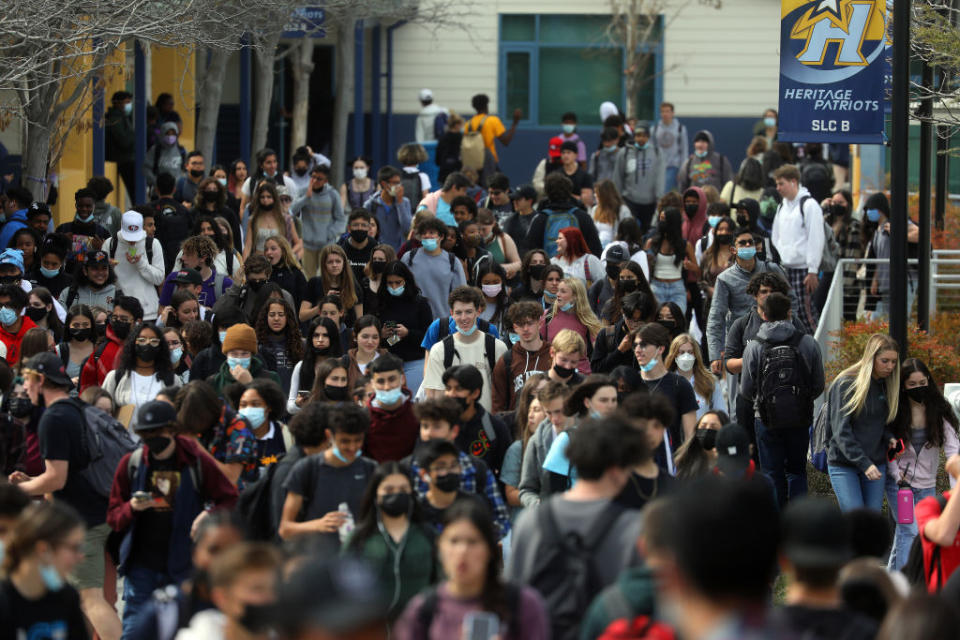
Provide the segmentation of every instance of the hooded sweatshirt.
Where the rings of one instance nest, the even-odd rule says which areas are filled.
[[[527,379],[535,373],[547,373],[553,364],[549,354],[550,346],[549,342],[543,341],[541,348],[534,352],[525,350],[518,341],[511,347],[508,370],[506,355],[496,363],[492,376],[493,392],[493,412],[497,413],[514,410],[521,391]]]
[[[771,345],[784,344],[798,332],[791,320],[782,321],[764,322],[757,334],[757,339],[748,343],[743,355],[743,368],[740,381],[739,393],[748,399],[756,399],[761,383],[761,366],[766,342]],[[819,345],[812,336],[803,335],[796,348],[806,370],[809,394],[812,399],[818,396],[824,391],[824,371],[822,357]],[[759,411],[755,414],[759,417]]]
[[[96,354],[100,347],[95,348],[94,352],[85,362],[80,377],[79,391],[81,392],[89,386],[94,385],[98,386],[102,384],[108,372],[114,369],[114,363],[117,356],[123,347],[124,341],[115,334],[112,326],[108,324],[106,330],[106,337],[107,343],[98,359]]]
[[[626,200],[639,204],[654,204],[663,193],[665,167],[664,156],[650,141],[644,149],[640,149],[634,144],[627,145],[622,152],[618,153],[613,178],[617,189]]]
[[[550,472],[543,468],[543,463],[550,448],[557,435],[550,419],[546,418],[540,424],[533,435],[528,441],[522,460],[521,479],[518,489],[521,502],[524,507],[535,506],[539,504],[541,500],[549,496],[550,486]]]
[[[21,209],[14,212],[8,217],[0,230],[0,248],[7,248],[15,233],[22,228],[27,227],[27,209]]]
[[[805,187],[801,186],[794,200],[784,199],[774,219],[771,240],[780,258],[780,262],[785,268],[804,269],[809,273],[815,274],[819,272],[825,238],[822,209]],[[799,209],[803,201],[803,212]]]
[[[164,133],[171,128],[176,128],[179,134],[179,127],[174,123],[163,123],[162,131],[156,144],[148,149],[144,157],[143,171],[145,179],[148,185],[152,187],[156,185],[156,178],[162,173],[167,173],[178,179],[183,173],[183,168],[185,156],[185,150],[176,143],[169,145],[164,141]]]
[[[302,239],[305,248],[316,251],[328,244],[336,243],[346,226],[346,218],[338,191],[326,183],[319,193],[308,189],[302,197],[292,204],[290,214],[295,217],[300,217],[303,225]]]
[[[699,241],[703,234],[703,229],[707,221],[707,217],[706,212],[708,203],[705,195],[703,191],[700,187],[694,186],[683,191],[684,198],[694,194],[698,199],[698,206],[696,214],[692,217],[688,216],[684,210],[682,229],[683,237],[693,246]]]
[[[6,346],[6,361],[12,365],[16,365],[20,358],[20,346],[24,335],[31,329],[37,326],[29,317],[21,316],[21,325],[19,330],[16,334],[12,333],[4,326],[0,325],[0,341]]]
[[[678,174],[678,185],[681,190],[685,190],[691,186],[703,187],[711,184],[720,192],[726,183],[734,179],[734,173],[728,159],[715,150],[713,134],[706,130],[701,130],[695,135],[705,134],[709,139],[706,157],[698,158],[695,153],[690,155],[680,168]]]
[[[364,454],[378,462],[399,460],[411,454],[419,437],[420,422],[413,413],[410,390],[403,389],[404,398],[400,406],[392,410],[382,409],[376,399],[370,401],[367,406],[370,414],[370,425],[364,444]]]

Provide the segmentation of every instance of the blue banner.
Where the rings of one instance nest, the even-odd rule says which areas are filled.
[[[886,0],[782,0],[778,140],[788,142],[810,142],[856,144],[880,144],[884,143],[885,79],[890,66],[886,58]]]
[[[325,9],[322,7],[302,7],[293,11],[289,21],[284,25],[283,38],[300,38],[307,35],[314,38],[325,38],[326,32],[324,27],[325,19]]]

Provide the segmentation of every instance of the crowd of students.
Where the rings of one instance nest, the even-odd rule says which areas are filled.
[[[76,217],[51,231],[49,210],[20,189],[7,190],[0,262],[0,433],[0,459],[9,483],[0,484],[1,638],[260,638],[592,638],[936,637],[957,624],[959,497],[935,494],[941,452],[952,484],[960,474],[957,419],[922,360],[899,360],[900,347],[884,334],[871,337],[860,361],[826,386],[823,357],[814,338],[821,286],[833,276],[829,243],[845,245],[856,221],[844,191],[814,198],[803,182],[818,155],[811,147],[799,168],[786,160],[769,167],[762,147],[777,134],[767,120],[747,162],[735,176],[707,132],[696,132],[688,154],[685,131],[666,104],[652,130],[609,112],[599,151],[588,156],[570,113],[532,184],[512,188],[505,175],[469,166],[467,148],[436,191],[417,165],[425,157],[417,144],[400,149],[400,168],[353,159],[351,179],[336,190],[324,157],[300,148],[282,174],[276,152],[262,149],[251,172],[241,161],[207,171],[197,152],[156,162],[155,200],[128,210],[96,212],[103,199],[91,186],[76,192]],[[491,156],[513,136],[477,99],[474,126]],[[821,458],[840,506],[806,497],[808,451]],[[881,224],[890,207],[875,193],[863,216]],[[773,606],[778,561],[787,596]],[[907,576],[931,593],[907,597]],[[925,629],[903,635],[909,619]]]

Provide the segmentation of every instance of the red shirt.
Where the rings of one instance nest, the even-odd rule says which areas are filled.
[[[924,536],[924,529],[927,524],[941,515],[942,510],[936,496],[931,496],[920,501],[915,508],[915,515],[919,531],[922,538],[922,543],[924,566],[929,567],[931,562],[933,551],[936,545]],[[945,547],[940,547],[940,564],[944,576],[939,581],[941,586],[945,584],[954,571],[960,564],[960,531],[958,531],[951,546]],[[937,594],[938,569],[935,565],[927,579],[929,592]],[[946,491],[942,494],[945,499],[949,500],[950,492]]]
[[[10,332],[4,327],[0,326],[0,339],[6,347],[7,352],[6,357],[6,361],[12,366],[18,365],[20,354],[20,346],[24,335],[31,329],[37,326],[29,317],[21,316],[21,326],[19,330],[16,334]]]
[[[398,461],[411,454],[420,435],[420,424],[413,411],[409,390],[404,389],[405,397],[403,403],[396,409],[389,411],[367,403],[370,415],[370,427],[365,438],[363,450],[364,455],[380,463],[388,461]]]

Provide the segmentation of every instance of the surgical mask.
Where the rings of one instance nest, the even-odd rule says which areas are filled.
[[[502,284],[492,284],[490,285],[482,285],[481,289],[484,295],[489,298],[494,298],[501,292],[502,288]]]
[[[295,169],[294,172],[298,177],[303,177],[307,174],[307,169],[305,168],[301,168],[303,169]]]
[[[752,260],[756,255],[756,247],[741,247],[737,249],[737,257],[743,260]]]
[[[353,177],[358,180],[362,180],[366,178],[368,173],[367,168],[353,168]]]
[[[694,217],[697,213],[699,208],[699,204],[684,204],[684,210],[688,217]]]
[[[175,365],[180,361],[183,355],[183,350],[181,347],[177,347],[170,352],[171,363]]]
[[[338,387],[325,384],[324,387],[324,394],[328,400],[335,401],[344,401],[347,397],[347,387]]]
[[[133,104],[131,103],[125,103],[123,107],[124,114],[127,115],[131,115],[133,110]]]
[[[599,412],[593,409],[591,409],[589,413],[589,417],[593,419],[603,419],[604,416]]]
[[[396,197],[398,193],[399,189],[399,185],[391,185],[388,189],[388,194],[392,197]]]
[[[239,365],[240,366],[245,369],[249,369],[251,361],[251,357],[242,358],[232,357],[228,357],[227,360],[228,367],[231,369]]]
[[[34,407],[29,398],[17,397],[11,397],[9,403],[9,413],[15,417],[22,418],[28,416],[32,412]]]
[[[615,144],[611,146],[604,146],[602,150],[608,153],[613,153],[617,151],[619,147]]]
[[[549,292],[550,291],[544,291],[543,293],[544,299],[548,301],[549,302],[554,300],[557,298],[557,294]]]
[[[605,268],[606,273],[607,277],[613,280],[617,280],[619,276],[621,269],[620,263],[608,263]]]
[[[146,344],[144,345],[135,345],[135,354],[138,360],[150,363],[154,362],[160,349],[160,345],[152,345]]]
[[[658,360],[656,358],[652,358],[647,364],[640,365],[640,369],[645,372],[649,372],[653,370],[656,366],[658,364]]]
[[[106,323],[96,323],[95,325],[96,335],[102,337],[106,335],[106,331],[107,325]]]
[[[765,127],[771,128],[776,126],[777,122],[776,118],[767,116],[769,117],[764,117],[763,122]]]
[[[41,266],[39,270],[40,270],[41,275],[45,278],[51,279],[57,277],[60,273],[60,269],[48,269]]]
[[[434,238],[426,238],[421,240],[421,243],[425,251],[430,252],[435,251],[438,247],[438,239]]]
[[[404,492],[385,495],[379,500],[378,505],[382,513],[390,517],[396,517],[408,513],[412,504],[412,497],[410,493]]]
[[[750,220],[747,215],[739,214],[736,219],[738,226],[744,227],[749,226]]]
[[[678,368],[682,371],[686,372],[691,370],[696,362],[696,358],[694,354],[686,353],[678,355],[675,359]]]
[[[349,231],[352,240],[357,243],[362,243],[368,236],[368,232],[363,229],[353,229]]]
[[[452,472],[437,476],[434,482],[434,486],[440,491],[447,493],[457,491],[461,486],[461,478],[460,473]]]
[[[219,331],[218,334],[219,341],[222,345],[226,337],[227,332],[225,330],[223,331]]]
[[[370,263],[371,272],[377,275],[381,275],[385,270],[387,262],[378,260]]]
[[[381,406],[392,406],[394,405],[403,399],[403,393],[401,387],[396,387],[396,388],[384,390],[375,390],[375,398]]]
[[[511,332],[508,335],[509,341],[510,339],[511,344],[515,344],[519,342],[520,342],[520,338],[519,334]]]
[[[575,372],[575,368],[564,367],[558,364],[554,364],[553,369],[556,374],[561,378],[567,378],[571,376]]]
[[[708,216],[707,220],[711,228],[715,228],[721,219],[721,216]]]
[[[251,425],[254,429],[259,428],[266,421],[266,409],[262,407],[247,407],[240,409],[238,413],[249,421]]]
[[[0,308],[0,324],[5,326],[9,326],[15,324],[19,317],[17,313],[13,310],[4,306],[3,308]]]
[[[349,464],[361,456],[362,451],[358,450],[353,460],[348,460],[340,451],[337,445],[335,443],[331,449],[331,453],[339,460],[345,464]]]
[[[94,218],[94,216],[92,213],[85,217],[80,217],[78,214],[76,217],[76,221],[86,224],[92,222]]]
[[[719,245],[723,245],[727,246],[732,245],[733,241],[733,234],[716,234],[716,240]]]
[[[576,129],[576,125],[574,124],[563,124],[562,129],[565,134],[569,135],[574,133]]]
[[[227,179],[225,178],[217,178],[217,182],[222,186],[226,187],[228,183]]]
[[[266,280],[252,279],[247,281],[247,285],[251,290],[255,292],[259,291],[266,282]]]
[[[477,329],[477,325],[473,324],[469,329],[463,329],[457,324],[457,330],[461,335],[466,336],[470,336],[475,333]]]
[[[864,211],[869,222],[878,222],[880,218],[880,211],[877,209],[868,209]]]
[[[697,150],[694,152],[696,157],[701,159],[706,157],[709,151],[705,150],[701,151],[702,150]]]
[[[110,326],[111,326],[115,335],[121,340],[125,340],[129,334],[131,327],[131,323],[127,321],[117,320],[115,319],[110,322]]]
[[[52,592],[58,592],[64,587],[64,580],[54,566],[45,564],[40,566],[40,570],[41,578],[46,588]]]
[[[402,296],[405,290],[405,284],[395,288],[393,287],[387,286],[387,290],[389,294],[395,297],[399,297]]]
[[[638,281],[634,279],[622,279],[618,280],[621,290],[625,293],[631,293],[637,290],[638,285]]]
[[[573,303],[572,301],[567,303],[560,306],[560,310],[566,312],[570,311],[574,306],[574,301]]]
[[[175,145],[177,141],[177,135],[167,135],[163,137],[164,143],[169,146]]]
[[[713,429],[700,428],[695,431],[695,436],[705,450],[710,450],[715,448],[716,444],[716,439],[718,431]]]
[[[672,334],[676,330],[677,324],[674,320],[657,320],[657,324],[659,324],[665,328]]]
[[[528,270],[529,275],[532,279],[537,280],[542,280],[544,272],[547,266],[542,264],[538,264],[536,265],[531,265]]]

